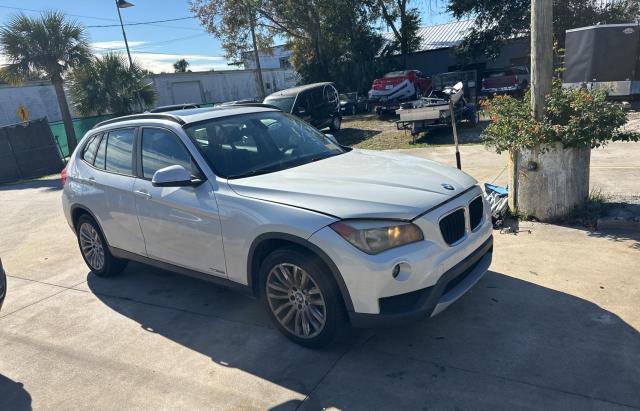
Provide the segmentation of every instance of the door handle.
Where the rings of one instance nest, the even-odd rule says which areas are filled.
[[[141,190],[137,190],[133,193],[141,197],[148,199],[152,198],[151,194],[148,193],[148,192]]]

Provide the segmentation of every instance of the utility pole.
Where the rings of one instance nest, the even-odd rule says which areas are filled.
[[[532,114],[537,120],[541,120],[544,115],[545,103],[545,97],[551,93],[553,72],[553,53],[552,0],[532,0],[531,5],[531,104]]]
[[[551,93],[553,70],[553,51],[552,0],[531,0],[531,79],[530,83],[531,101],[531,115],[538,121],[543,120],[545,109],[545,97]],[[530,158],[538,162],[539,147],[533,147],[530,153],[524,153],[519,150],[515,150],[510,153],[509,207],[518,214],[522,208],[526,211],[535,209],[537,198],[530,193],[526,192],[531,190],[525,189],[522,193],[520,183],[522,164]],[[524,185],[531,184],[531,181],[523,181]],[[528,180],[533,180],[530,175]],[[536,176],[542,176],[536,172]]]
[[[256,39],[255,28],[255,15],[252,10],[252,15],[250,19],[250,28],[251,32],[253,49],[254,57],[256,64],[256,74],[258,82],[260,97],[261,102],[265,96],[265,91],[262,76],[261,65],[259,57],[258,47]]]

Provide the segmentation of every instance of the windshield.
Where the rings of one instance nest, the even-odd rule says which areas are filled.
[[[280,109],[285,112],[290,113],[292,109],[293,104],[295,100],[295,97],[289,97],[271,98],[267,97],[264,101],[265,104],[269,104],[274,106]]]
[[[310,125],[290,115],[275,111],[245,114],[208,120],[185,126],[185,131],[199,147],[211,166],[218,176],[231,179],[273,172],[297,166],[343,153],[347,151]]]

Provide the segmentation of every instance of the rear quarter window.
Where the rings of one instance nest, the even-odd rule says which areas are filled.
[[[84,147],[82,153],[82,159],[88,163],[93,164],[100,139],[101,134],[95,134],[97,135],[90,136],[88,142]]]

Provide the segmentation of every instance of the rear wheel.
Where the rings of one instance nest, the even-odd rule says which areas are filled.
[[[313,348],[321,347],[330,343],[344,324],[344,309],[340,301],[337,287],[324,266],[312,256],[292,248],[286,248],[275,251],[266,258],[260,269],[262,294],[265,306],[275,326],[287,337],[298,344]]]
[[[94,274],[102,277],[106,277],[118,274],[125,268],[127,261],[116,258],[112,256],[102,233],[98,225],[93,218],[85,214],[80,217],[77,223],[77,234],[78,242],[84,261]]]

